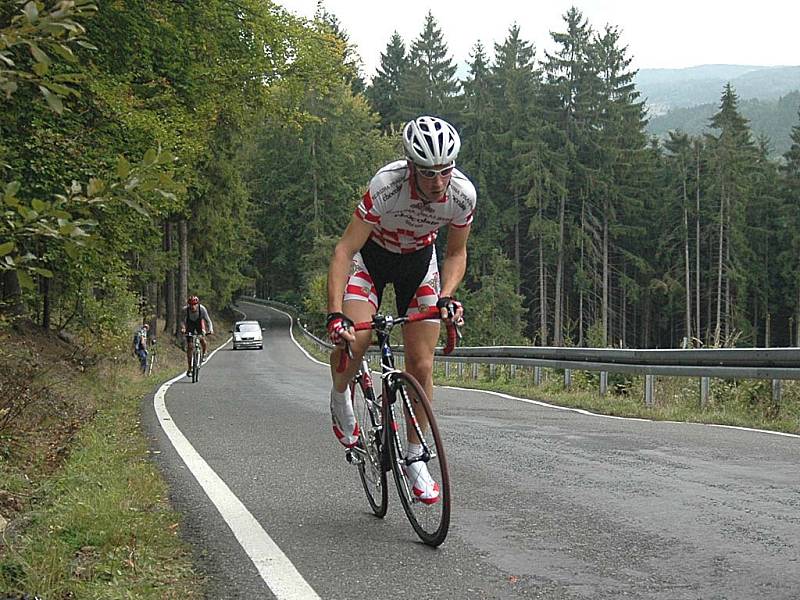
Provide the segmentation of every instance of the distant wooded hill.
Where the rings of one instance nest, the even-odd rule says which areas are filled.
[[[750,126],[755,140],[764,135],[769,139],[770,155],[774,157],[783,155],[791,145],[790,135],[792,127],[799,124],[798,110],[800,106],[800,91],[794,91],[776,100],[744,100],[740,102],[739,109],[742,115],[750,121]],[[690,108],[677,108],[663,115],[652,117],[647,127],[648,132],[658,137],[663,137],[671,130],[679,130],[691,134],[698,134],[709,131],[709,121],[712,115],[719,110],[719,101]]]
[[[781,155],[789,148],[791,128],[798,124],[798,110],[800,106],[800,66],[768,67],[741,65],[704,65],[685,69],[643,69],[636,76],[637,87],[646,100],[651,117],[648,130],[651,134],[661,137],[668,131],[677,129],[694,135],[707,130],[709,119],[718,109],[723,87],[730,82],[739,98],[741,114],[748,119],[755,138],[766,136],[770,139],[771,156]]]

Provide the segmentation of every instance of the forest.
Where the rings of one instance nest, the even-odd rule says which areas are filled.
[[[389,38],[375,78],[365,81],[360,60],[339,21],[320,3],[314,20],[303,20],[264,0],[149,0],[18,2],[0,4],[0,211],[0,321],[26,316],[44,328],[84,330],[101,337],[125,330],[133,319],[162,319],[167,332],[174,331],[179,307],[191,291],[211,307],[226,307],[242,292],[302,305],[312,325],[324,320],[324,287],[328,257],[374,171],[402,155],[397,130],[419,113],[442,116],[458,127],[463,143],[457,166],[477,185],[478,204],[469,244],[469,269],[460,293],[468,318],[465,343],[639,347],[800,346],[800,112],[786,154],[770,159],[770,140],[754,137],[732,85],[724,86],[704,136],[672,131],[663,143],[647,135],[647,111],[633,82],[632,53],[614,26],[595,29],[576,7],[550,26],[555,50],[543,53],[514,26],[491,49],[475,41],[466,78],[460,81],[438,22],[430,12],[417,39]]]

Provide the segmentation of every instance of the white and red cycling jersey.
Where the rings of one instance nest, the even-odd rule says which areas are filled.
[[[441,226],[468,227],[472,221],[476,202],[476,192],[472,183],[459,171],[454,169],[448,186],[441,199],[426,203],[419,197],[405,159],[386,165],[375,175],[355,212],[356,217],[371,225],[373,229],[367,243],[354,257],[344,296],[345,301],[369,301],[377,311],[381,302],[384,286],[389,282],[395,286],[398,314],[409,314],[435,305],[440,293],[440,282],[437,259],[433,244]]]
[[[399,160],[388,164],[375,174],[355,212],[356,217],[374,226],[370,239],[387,250],[397,253],[408,253],[416,251],[434,243],[439,228],[445,225],[465,227],[472,223],[476,200],[476,192],[472,183],[457,169],[453,170],[449,186],[440,200],[426,203],[418,195],[406,160]]]

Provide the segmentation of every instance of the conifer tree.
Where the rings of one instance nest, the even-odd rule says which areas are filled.
[[[782,212],[786,238],[779,256],[779,285],[785,292],[794,330],[789,336],[789,344],[800,348],[800,207],[800,148],[800,122],[792,128],[790,149],[783,155],[784,163],[780,169],[783,176],[782,185],[782,195],[784,204]],[[797,115],[800,121],[800,110]]]
[[[388,132],[393,128],[399,128],[404,121],[405,113],[402,112],[400,105],[401,91],[408,65],[407,61],[405,44],[400,36],[395,30],[385,51],[381,56],[381,60],[375,76],[372,80],[370,87],[366,89],[366,94],[373,108],[380,116],[381,129]]]
[[[713,344],[729,343],[733,335],[740,333],[743,323],[735,322],[740,318],[744,318],[739,300],[746,298],[746,275],[743,270],[743,262],[750,250],[745,229],[746,210],[751,190],[751,168],[756,154],[747,121],[738,111],[738,97],[729,82],[723,90],[719,111],[711,118],[710,126],[720,134],[708,136],[713,170],[712,191],[718,202],[717,216],[716,293]]]
[[[552,188],[558,191],[556,220],[558,237],[555,261],[553,339],[555,345],[563,345],[565,340],[565,311],[567,296],[567,271],[570,261],[569,253],[574,236],[573,225],[579,210],[581,196],[586,188],[587,168],[582,150],[589,146],[585,139],[591,130],[592,119],[594,79],[596,75],[591,71],[590,48],[592,29],[579,10],[573,6],[564,17],[566,32],[554,32],[550,34],[557,46],[553,53],[545,52],[546,59],[544,65],[545,84],[542,96],[542,104],[545,119],[551,126],[547,136],[550,156],[557,161],[549,170],[563,178]]]
[[[422,114],[439,116],[454,122],[461,111],[457,103],[460,84],[455,77],[456,68],[448,54],[448,49],[439,26],[432,13],[428,11],[424,27],[420,35],[412,44],[409,54],[409,66],[403,79],[401,93],[401,113],[406,120]]]
[[[480,209],[476,211],[472,227],[469,269],[469,279],[478,280],[488,267],[488,259],[492,250],[500,246],[500,231],[498,213],[495,199],[496,193],[489,184],[499,160],[492,147],[492,137],[495,130],[497,107],[493,105],[494,97],[487,55],[482,44],[478,42],[473,48],[469,68],[469,73],[463,84],[463,96],[464,112],[461,118],[462,126],[460,130],[462,145],[458,160],[459,168],[469,176],[478,191]]]

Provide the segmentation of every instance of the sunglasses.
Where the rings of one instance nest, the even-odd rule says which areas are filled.
[[[455,167],[454,163],[440,169],[433,169],[420,167],[415,165],[415,169],[418,174],[424,178],[428,179],[432,179],[438,176],[447,177],[451,175]]]

